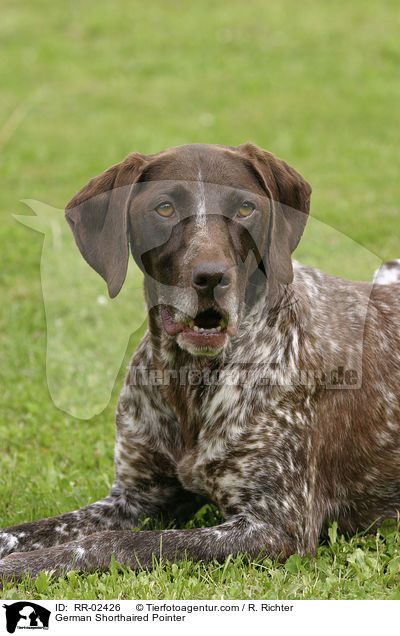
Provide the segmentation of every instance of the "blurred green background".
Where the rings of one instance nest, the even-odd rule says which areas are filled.
[[[195,142],[237,144],[250,140],[284,158],[313,184],[312,212],[314,219],[298,253],[303,261],[352,278],[371,278],[376,260],[400,257],[399,218],[400,7],[396,0],[365,0],[322,2],[315,0],[267,2],[261,0],[182,2],[167,0],[68,1],[56,3],[45,0],[1,0],[0,12],[0,179],[1,321],[0,526],[76,508],[104,495],[112,479],[113,414],[125,367],[139,337],[131,338],[109,406],[102,415],[84,423],[57,409],[50,398],[45,377],[46,329],[39,266],[44,236],[16,222],[11,214],[29,214],[28,208],[19,201],[30,197],[60,209],[86,181],[134,150],[149,154],[174,145]],[[82,348],[85,344],[85,332],[82,328]]]

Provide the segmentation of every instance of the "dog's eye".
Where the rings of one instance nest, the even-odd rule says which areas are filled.
[[[239,208],[238,213],[240,217],[247,217],[251,215],[254,211],[255,207],[252,203],[248,201],[244,201]]]
[[[155,209],[158,214],[164,218],[172,216],[174,212],[174,208],[172,204],[169,202],[164,202],[160,204],[159,204]]]

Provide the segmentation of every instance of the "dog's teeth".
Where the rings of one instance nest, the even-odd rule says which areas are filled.
[[[199,326],[193,324],[193,326],[189,325],[195,332],[200,333],[208,333],[206,334],[214,333],[218,333],[222,330],[222,326],[210,328],[197,327]]]
[[[195,327],[194,326],[194,320],[190,320],[192,321],[189,321],[188,326],[191,328]]]

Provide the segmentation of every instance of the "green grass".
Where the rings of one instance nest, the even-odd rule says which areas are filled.
[[[139,313],[132,314],[132,338],[111,324],[106,360],[113,359],[115,376],[104,378],[102,365],[95,368],[94,386],[110,386],[111,397],[104,411],[89,420],[81,420],[57,408],[51,399],[46,377],[47,328],[39,269],[44,236],[23,226],[10,216],[30,213],[20,199],[34,199],[59,209],[88,179],[133,150],[149,153],[180,143],[200,142],[235,144],[251,139],[295,166],[313,184],[313,219],[297,255],[305,262],[348,277],[369,279],[378,261],[400,256],[398,168],[399,164],[398,117],[400,95],[398,34],[400,14],[395,0],[324,3],[313,0],[267,3],[261,0],[190,3],[160,0],[148,3],[131,0],[52,3],[47,0],[3,0],[0,29],[2,89],[0,99],[0,243],[1,247],[0,366],[1,387],[0,446],[0,527],[81,507],[105,494],[113,478],[114,410],[125,367],[140,337]],[[316,560],[292,558],[285,566],[266,562],[258,566],[233,559],[223,565],[178,564],[135,575],[117,573],[81,576],[49,582],[43,575],[38,582],[6,587],[4,597],[143,598],[392,598],[400,584],[398,533],[386,531],[387,536],[359,537],[321,545]],[[58,399],[80,404],[85,392],[58,378]],[[93,345],[82,315],[77,343],[85,352]],[[72,289],[77,278],[65,262],[63,286],[70,272]],[[106,391],[92,402],[108,402]],[[126,302],[120,317],[125,322]],[[199,520],[212,523],[212,515]]]

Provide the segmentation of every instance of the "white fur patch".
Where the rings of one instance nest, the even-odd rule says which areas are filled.
[[[374,272],[373,283],[376,284],[389,284],[393,283],[400,282],[400,259],[396,259],[396,260],[385,263],[378,269]]]
[[[10,550],[14,548],[18,543],[18,539],[14,535],[6,533],[0,532],[0,542],[5,546],[7,550]]]
[[[206,223],[206,203],[204,186],[203,182],[200,167],[198,173],[198,203],[197,210],[196,221],[199,226],[205,227]]]

